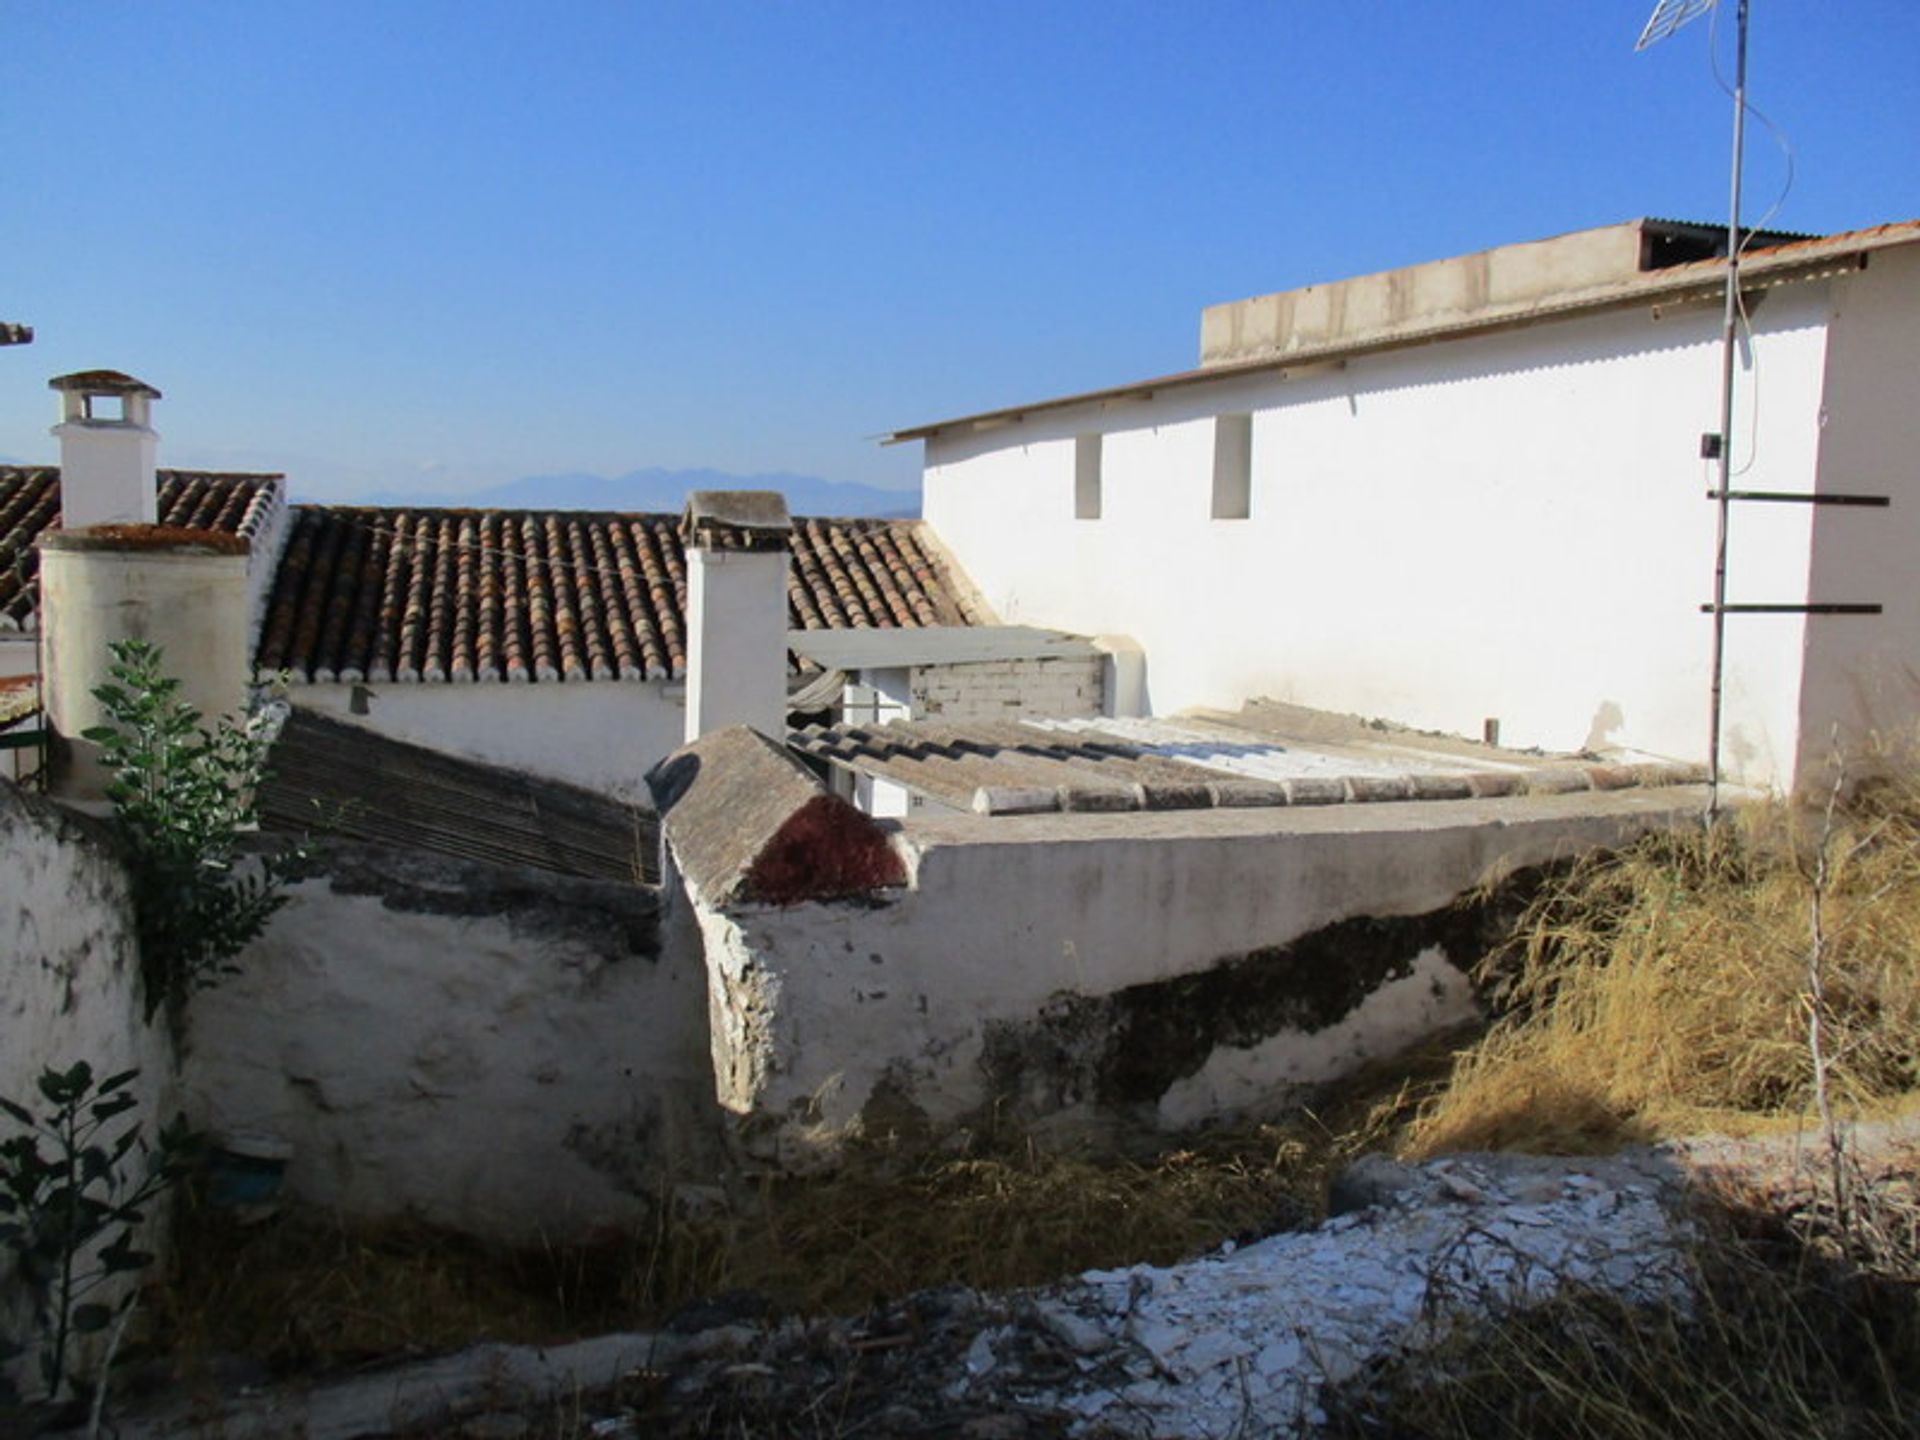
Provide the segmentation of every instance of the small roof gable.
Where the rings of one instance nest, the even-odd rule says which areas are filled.
[[[37,623],[37,539],[60,524],[59,467],[0,466],[0,632],[33,632]],[[158,471],[158,525],[180,530],[217,531],[253,542],[265,530],[285,487],[279,475],[163,470]]]
[[[666,679],[684,677],[686,664],[686,569],[680,516],[552,511],[381,508],[296,505],[262,630],[259,664],[306,682],[481,681],[524,683]],[[801,518],[790,522],[789,629],[881,628],[980,624],[989,618],[917,521]]]

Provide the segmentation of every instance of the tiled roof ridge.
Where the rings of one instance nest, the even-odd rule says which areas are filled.
[[[641,512],[305,504],[296,506],[262,634],[258,663],[308,682],[473,681],[528,683],[670,679],[686,673],[686,571],[679,514]],[[917,520],[799,517],[792,522],[789,628],[889,628],[978,623],[980,608]]]

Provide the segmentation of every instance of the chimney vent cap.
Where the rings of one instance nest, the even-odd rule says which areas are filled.
[[[780,550],[788,547],[792,521],[783,495],[777,491],[729,490],[689,492],[682,528],[688,542],[709,547],[757,550]]]
[[[49,388],[68,394],[98,395],[143,396],[152,399],[164,398],[159,390],[143,381],[119,371],[104,369],[76,372],[49,379]]]

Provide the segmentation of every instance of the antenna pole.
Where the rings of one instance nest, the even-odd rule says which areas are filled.
[[[1739,302],[1740,221],[1749,0],[1738,0],[1733,130],[1720,407],[1716,536],[1711,659],[1708,823],[1717,819],[1720,798],[1727,565],[1732,473],[1733,408]]]

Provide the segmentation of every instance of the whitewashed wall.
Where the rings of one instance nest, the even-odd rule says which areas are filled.
[[[167,1110],[172,1074],[164,1028],[146,1025],[127,876],[103,837],[104,828],[0,782],[0,958],[0,1095],[31,1105],[38,1099],[33,1084],[43,1069],[87,1061],[99,1075],[140,1068],[141,1115],[149,1120]]]
[[[1842,753],[1857,755],[1878,744],[1914,757],[1920,722],[1920,589],[1911,578],[1920,553],[1920,247],[1876,253],[1868,270],[1836,282],[1819,442],[1820,490],[1889,495],[1890,509],[1822,508],[1816,515],[1811,589],[1815,600],[1881,602],[1885,615],[1871,618],[1836,617],[1810,619],[1803,694],[1802,773],[1815,781],[1838,744]]]
[[[907,1115],[938,1130],[993,1104],[1002,1117],[1037,1124],[1095,1122],[1117,1096],[1131,1112],[1173,1127],[1286,1104],[1298,1085],[1327,1081],[1475,1013],[1475,1001],[1458,967],[1478,957],[1449,951],[1450,921],[1434,914],[1491,876],[1602,846],[1699,811],[1698,789],[1465,802],[1119,815],[905,820],[896,839],[910,866],[909,886],[849,902],[716,903],[688,881],[709,965],[715,1081],[749,1148],[790,1165],[827,1152],[855,1126],[888,1127]],[[1329,928],[1367,917],[1351,934]]]
[[[44,1105],[35,1085],[42,1071],[86,1061],[99,1078],[134,1068],[141,1072],[129,1092],[141,1103],[122,1121],[137,1120],[150,1138],[175,1108],[172,1052],[163,1027],[146,1025],[127,877],[95,826],[0,781],[0,1094],[39,1113]],[[0,1250],[0,1334],[24,1334],[25,1297],[13,1286],[10,1259]],[[146,1236],[147,1248],[164,1247],[164,1234]],[[0,1116],[0,1138],[13,1133],[13,1122]]]
[[[1156,714],[1262,696],[1476,736],[1495,717],[1505,743],[1562,749],[1613,745],[1680,760],[1705,758],[1711,577],[1714,517],[1698,437],[1717,425],[1719,312],[1703,305],[1667,313],[1617,312],[1377,355],[1304,378],[1227,380],[1142,402],[1048,414],[978,435],[937,436],[927,443],[924,514],[1005,621],[1135,636],[1145,648],[1148,699]],[[1746,488],[1809,489],[1814,475],[1826,344],[1827,286],[1809,283],[1772,292],[1757,310],[1735,427]],[[1754,779],[1789,779],[1796,754],[1802,620],[1770,617],[1733,622],[1727,684],[1729,760]],[[1794,602],[1806,597],[1810,517],[1804,507],[1750,507],[1742,515],[1731,598]],[[1251,516],[1210,520],[1214,414],[1252,414]],[[1102,516],[1074,519],[1074,436],[1104,431]]]
[[[351,685],[305,683],[294,688],[291,699],[327,715],[399,739],[632,799],[645,798],[644,774],[652,765],[683,743],[684,687],[674,682],[608,682],[569,684],[507,684],[392,683],[369,686],[368,714],[351,714]]]
[[[410,1213],[478,1235],[515,1241],[562,1237],[644,1219],[672,1182],[710,1177],[714,1114],[703,973],[696,953],[661,944],[651,892],[368,847],[341,846],[240,960],[242,973],[196,999],[182,1082],[191,1116],[205,1128],[265,1132],[294,1144],[286,1181],[292,1199],[365,1219]]]

